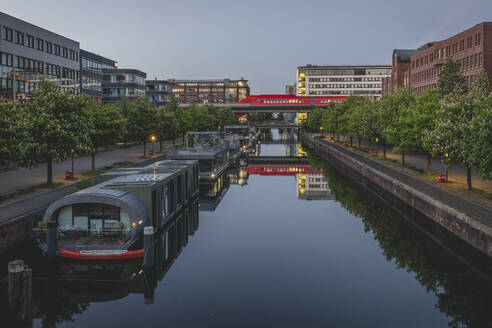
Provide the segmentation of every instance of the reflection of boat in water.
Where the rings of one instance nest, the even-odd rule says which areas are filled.
[[[188,133],[185,138],[186,143],[186,147],[169,152],[168,158],[173,159],[194,159],[199,161],[200,171],[199,176],[201,180],[213,180],[229,167],[228,149],[228,144],[221,137],[219,132],[194,132],[192,133]]]
[[[165,225],[167,221],[179,215],[186,205],[198,195],[198,161],[162,161],[143,168],[132,168],[115,170],[100,177],[104,181],[96,185],[64,197],[50,205],[46,211],[42,222],[47,225],[53,223],[58,226],[54,240],[60,257],[66,258],[90,260],[125,259],[143,257],[142,238],[144,226],[152,226],[157,230]],[[40,247],[46,253],[48,249],[48,231],[42,226],[35,230]]]
[[[200,210],[203,211],[215,211],[215,210],[229,189],[230,183],[227,171],[222,173],[215,181],[200,181]]]

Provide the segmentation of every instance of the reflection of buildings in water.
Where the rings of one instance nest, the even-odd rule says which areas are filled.
[[[220,202],[227,192],[230,185],[229,174],[228,172],[224,172],[214,180],[206,181],[200,181],[200,211],[215,211]]]
[[[229,180],[230,184],[235,184],[243,186],[249,184],[247,183],[249,175],[246,169],[244,168],[236,168],[234,169],[230,169],[228,175]]]
[[[311,173],[313,174],[300,174],[296,175],[297,185],[297,197],[300,199],[306,199],[310,200],[313,199],[333,199],[333,196],[326,180],[323,174]]]
[[[91,262],[73,261],[63,261],[58,265],[44,265],[32,269],[38,275],[33,279],[32,290],[33,317],[42,319],[49,326],[54,326],[66,321],[73,321],[75,315],[79,315],[87,310],[91,303],[112,301],[124,298],[131,294],[143,294],[145,303],[153,303],[153,294],[158,282],[162,280],[189,241],[189,237],[194,235],[199,227],[198,198],[182,209],[179,215],[167,222],[155,237],[155,267],[142,269],[142,260],[110,261],[95,261]]]

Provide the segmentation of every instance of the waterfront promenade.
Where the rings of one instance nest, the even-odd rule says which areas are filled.
[[[405,154],[405,163],[410,167],[427,172],[427,154],[410,152],[410,153]],[[448,176],[448,180],[451,182],[455,182],[466,185],[466,168],[459,165],[455,165],[449,169]],[[492,193],[492,180],[482,180],[476,173],[472,173],[472,184],[473,188],[480,189],[488,193]],[[445,173],[446,169],[444,163],[438,158],[432,158],[432,172],[436,174]],[[386,156],[387,158],[401,163],[401,154],[392,153],[392,145],[387,145]],[[361,148],[369,149],[369,142],[365,140],[361,140]],[[379,145],[378,150],[378,155],[383,156],[383,149],[382,145]],[[357,138],[353,138],[353,146],[357,148]],[[375,143],[373,146],[373,152],[377,149]],[[340,136],[340,140],[342,140],[343,136]],[[328,138],[327,134],[324,138]]]
[[[46,178],[47,164],[43,163],[31,169],[23,168],[17,168],[0,172],[0,196],[8,195],[17,191],[32,188],[46,183]],[[96,169],[100,169],[121,162],[131,162],[136,163],[145,160],[143,157],[143,144],[128,146],[126,149],[116,149],[100,152],[96,155],[95,164]],[[53,163],[53,182],[69,182],[65,179],[65,172],[71,169],[71,158],[65,161],[57,163]],[[75,176],[80,182],[81,173],[91,171],[91,155],[74,158],[74,166]],[[153,145],[154,153],[160,149],[157,143]],[[172,141],[168,141],[165,146],[168,147],[172,145]],[[147,150],[152,149],[150,142],[147,146]]]

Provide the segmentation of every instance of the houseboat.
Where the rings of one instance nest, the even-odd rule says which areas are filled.
[[[169,151],[168,158],[175,160],[186,160],[193,159],[199,161],[199,177],[200,181],[207,180],[215,180],[229,167],[228,148],[228,144],[221,136],[219,132],[195,132],[191,133],[188,133],[185,138],[185,146],[170,152]]]
[[[46,211],[39,229],[35,229],[41,249],[47,251],[46,229],[42,229],[49,221],[57,223],[57,239],[58,257],[65,258],[92,260],[121,259],[139,258],[143,256],[143,227],[152,225],[157,231],[176,215],[180,215],[184,207],[198,195],[199,188],[197,183],[198,167],[197,160],[187,164],[179,163],[173,168],[171,163],[155,163],[153,167],[119,169],[104,174],[101,178],[102,182],[91,187],[66,196],[50,205]]]

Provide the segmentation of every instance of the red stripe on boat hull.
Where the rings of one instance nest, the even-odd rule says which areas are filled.
[[[85,260],[113,260],[130,259],[143,258],[144,254],[144,250],[142,249],[134,251],[128,251],[124,253],[120,254],[81,254],[80,252],[72,251],[61,249],[59,252],[59,257],[62,258],[76,259]]]

